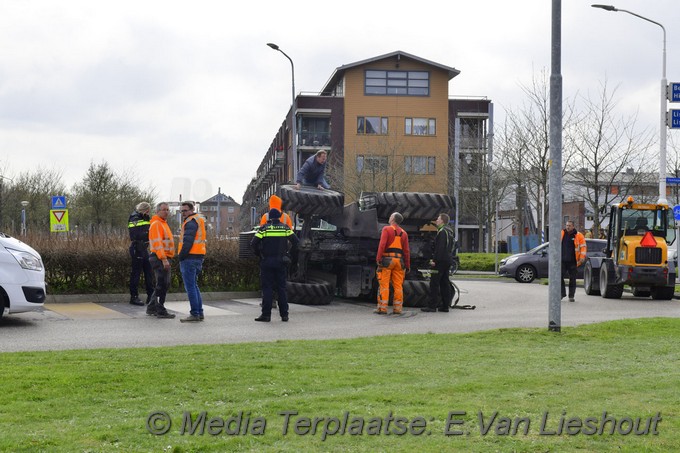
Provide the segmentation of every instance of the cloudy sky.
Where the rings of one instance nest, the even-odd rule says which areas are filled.
[[[450,0],[442,4],[396,0],[327,2],[303,0],[230,2],[213,0],[111,1],[3,0],[0,4],[0,174],[11,177],[23,171],[49,167],[61,171],[67,187],[82,179],[90,163],[108,162],[115,171],[134,175],[143,187],[155,187],[161,199],[206,199],[221,190],[239,202],[291,104],[291,63],[265,44],[274,41],[295,61],[296,92],[318,92],[338,66],[400,50],[462,71],[450,84],[451,95],[488,96],[496,106],[497,122],[503,120],[504,110],[522,106],[521,85],[530,84],[533,75],[550,68],[551,0]],[[643,124],[658,131],[662,44],[662,28],[628,14],[590,8],[591,0],[562,0],[562,69],[565,97],[580,93],[597,95],[603,81],[616,88],[621,114],[638,112]],[[667,29],[667,72],[669,81],[680,82],[680,11],[677,0],[634,1],[618,0],[613,4],[662,23]]]

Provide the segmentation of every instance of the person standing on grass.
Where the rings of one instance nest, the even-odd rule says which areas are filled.
[[[171,270],[170,259],[174,257],[175,252],[173,235],[167,223],[167,218],[169,214],[169,204],[162,202],[157,205],[156,213],[151,220],[149,232],[150,249],[151,251],[149,258],[150,263],[155,275],[155,288],[146,311],[147,315],[155,316],[159,318],[173,319],[175,315],[168,312],[164,305],[166,296],[171,280]]]
[[[450,303],[453,296],[449,279],[449,272],[452,265],[453,255],[456,246],[455,233],[449,224],[450,218],[448,214],[443,213],[438,216],[435,222],[438,230],[435,240],[433,258],[430,262],[432,269],[430,279],[430,301],[428,307],[420,308],[424,312],[448,312]]]
[[[206,231],[204,218],[194,212],[194,204],[190,202],[182,202],[180,210],[183,218],[178,249],[178,253],[180,262],[180,270],[190,304],[190,316],[180,319],[181,322],[198,322],[204,320],[203,306],[201,294],[197,282],[206,253]]]

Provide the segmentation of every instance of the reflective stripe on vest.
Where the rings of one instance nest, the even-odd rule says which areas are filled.
[[[203,217],[197,214],[193,214],[185,219],[181,228],[180,240],[178,248],[181,251],[183,247],[183,240],[185,227],[187,223],[193,219],[195,219],[198,225],[198,229],[191,248],[188,254],[199,255],[206,255],[206,236],[205,221]]]
[[[150,221],[148,220],[138,220],[140,221],[129,222],[128,224],[128,228],[140,227],[148,225],[150,225]]]
[[[260,239],[267,237],[287,237],[293,234],[293,231],[285,225],[273,225],[269,224],[265,229],[257,231],[256,235],[254,236]]]

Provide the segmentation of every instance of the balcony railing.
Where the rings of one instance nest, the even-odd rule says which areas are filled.
[[[331,145],[330,132],[311,132],[301,131],[299,134],[299,146],[316,147],[330,147]]]

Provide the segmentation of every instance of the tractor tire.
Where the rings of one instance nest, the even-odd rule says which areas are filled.
[[[308,305],[329,305],[334,297],[335,289],[330,282],[320,281],[302,282],[294,282],[290,281],[286,283],[286,291],[288,302],[293,304]]]
[[[614,284],[612,285],[608,284],[608,277],[609,271],[607,267],[606,263],[603,263],[600,272],[600,291],[603,298],[616,299],[620,299],[623,293],[623,284]]]
[[[651,295],[654,300],[669,300],[673,299],[675,291],[675,287],[673,286],[670,287],[664,286],[651,287]]]
[[[429,282],[424,280],[405,280],[403,283],[404,307],[424,307],[428,306],[430,298]]]
[[[595,289],[593,281],[593,271],[591,263],[589,261],[585,263],[584,274],[584,290],[587,295],[600,295],[600,289]]]
[[[432,193],[402,192],[377,192],[370,195],[375,195],[377,217],[384,220],[388,219],[392,213],[397,212],[401,213],[405,220],[424,220],[428,221],[433,220],[441,213],[449,213],[455,210],[455,200],[450,196],[442,194]]]
[[[295,185],[284,185],[280,187],[280,196],[283,201],[283,209],[287,211],[292,211],[302,215],[310,215],[329,216],[342,214],[344,205],[344,194],[331,190],[322,190],[307,186],[303,186],[298,190]]]

